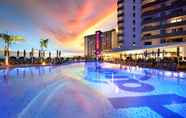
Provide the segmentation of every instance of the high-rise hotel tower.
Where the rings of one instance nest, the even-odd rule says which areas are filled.
[[[140,47],[141,45],[141,10],[141,0],[118,0],[117,4],[118,6],[118,40],[120,48],[120,49],[125,50],[135,49]]]
[[[117,0],[118,10],[118,41],[120,45],[120,49],[118,51],[123,54],[127,53],[127,54],[131,53],[135,54],[138,53],[142,56],[144,52],[148,52],[150,57],[152,52],[157,52],[158,49],[163,57],[173,57],[179,55],[175,53],[180,53],[178,54],[186,60],[186,0]]]
[[[153,46],[162,45],[172,44],[186,42],[186,0],[142,0],[142,41],[144,46],[149,46],[149,45]]]

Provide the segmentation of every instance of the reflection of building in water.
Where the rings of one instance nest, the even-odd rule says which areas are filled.
[[[84,66],[85,71],[84,69],[84,76],[85,74],[84,78],[88,81],[94,82],[98,83],[96,82],[102,82],[100,81],[101,77],[101,74],[104,74],[102,73],[100,73],[100,64],[98,63],[85,63]]]

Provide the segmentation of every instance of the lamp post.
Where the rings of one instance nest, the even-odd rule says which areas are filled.
[[[33,63],[34,59],[33,61],[34,55],[34,48],[32,48],[31,53],[31,61],[32,65]]]
[[[177,62],[179,66],[180,54],[180,47],[177,47]]]

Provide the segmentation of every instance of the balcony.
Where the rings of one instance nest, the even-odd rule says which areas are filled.
[[[120,14],[119,12],[117,16],[118,18],[124,16],[124,13],[122,12]]]
[[[153,30],[164,29],[171,27],[174,27],[182,25],[186,25],[186,21],[182,21],[182,22],[171,23],[163,25],[153,26],[144,27],[142,30],[142,32],[153,31]]]
[[[120,24],[124,23],[124,20],[118,20],[117,24]]]
[[[118,33],[120,33],[124,31],[124,26],[120,26],[122,27],[118,27]]]
[[[147,3],[142,5],[142,9],[153,6],[154,5],[159,4],[166,1],[164,0],[156,0],[153,2]]]
[[[118,0],[117,4],[120,4],[124,2],[124,0]]]
[[[151,35],[147,36],[143,36],[142,40],[148,40],[160,38],[166,38],[176,36],[186,35],[186,31],[177,31],[175,32],[167,33],[163,34]]]
[[[181,11],[179,12],[172,12],[169,14],[161,17],[157,17],[153,18],[145,19],[142,21],[142,25],[145,24],[156,22],[165,21],[170,18],[172,18],[180,16],[186,15],[186,11]]]
[[[117,9],[118,13],[119,11],[123,11],[124,10],[124,6],[120,6],[122,7],[118,7]]]
[[[124,35],[124,33],[118,33],[118,37],[123,37]]]
[[[117,42],[122,44],[123,42],[123,40],[117,40],[119,41]]]
[[[169,6],[160,7],[160,8],[148,11],[142,13],[142,16],[146,16],[158,13],[162,11],[164,11],[168,10],[182,7],[186,6],[186,1],[176,0],[178,1],[174,2]]]

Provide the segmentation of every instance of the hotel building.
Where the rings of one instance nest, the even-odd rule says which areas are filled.
[[[85,52],[85,56],[89,57],[93,57],[93,58],[97,56],[95,55],[101,55],[103,53],[107,52],[111,52],[113,48],[117,48],[118,46],[117,34],[115,29],[112,29],[112,30],[104,32],[98,31],[97,30],[95,34],[89,35],[84,37]]]
[[[129,50],[139,48],[141,47],[141,40],[140,42],[141,36],[141,0],[118,0],[117,4],[118,6],[118,10],[117,8],[118,13],[117,18],[118,16],[118,38],[120,49],[121,50]]]
[[[179,50],[182,57],[186,57],[186,46],[185,48],[186,42],[186,0],[142,0],[142,38],[143,46],[144,48],[153,47],[159,48],[161,50],[166,50],[171,54],[168,54],[174,56],[178,49]]]
[[[125,59],[126,57],[139,58],[155,58],[160,57],[158,58],[169,57],[182,57],[184,60],[186,56],[186,0],[118,0],[117,4],[118,6],[118,37],[119,49],[114,49],[112,53],[107,53],[102,56],[105,58],[111,58],[109,59],[117,58],[121,58]]]

